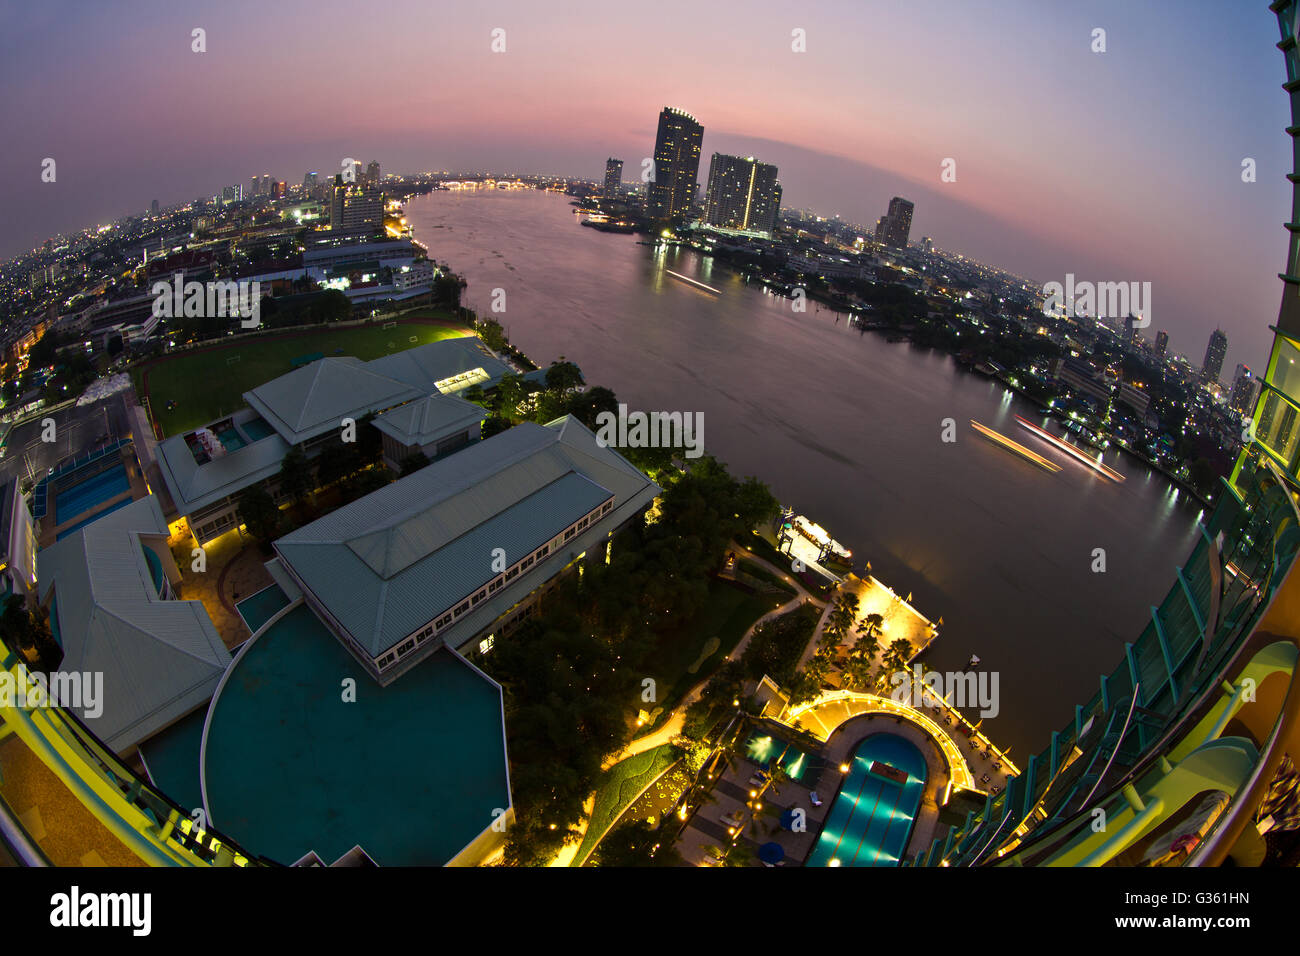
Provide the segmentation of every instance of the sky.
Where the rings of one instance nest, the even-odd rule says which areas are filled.
[[[609,2],[436,4],[420,0],[369,3],[151,0],[0,2],[0,257],[16,255],[57,234],[215,192],[262,172],[295,183],[309,170],[335,172],[344,157],[380,160],[386,172],[463,169],[601,177],[606,156],[622,157],[629,180],[652,151],[657,115],[666,104],[691,112],[705,126],[700,181],[713,151],[750,155],[779,166],[785,204],[872,225],[895,194],[916,202],[912,235],[1034,280],[1150,281],[1151,328],[1168,330],[1172,348],[1200,364],[1210,332],[1220,326],[1229,336],[1225,378],[1239,361],[1262,369],[1280,299],[1290,205],[1289,114],[1277,26],[1265,0],[1079,0],[846,0],[842,2]],[[42,160],[56,160],[56,182],[41,182]],[[943,160],[955,159],[956,182],[940,181]],[[192,51],[194,28],[205,30],[206,52]],[[1255,161],[1256,182],[1241,181],[1246,158]],[[505,52],[492,52],[495,29],[504,30]],[[1105,52],[1093,52],[1095,29],[1105,30]],[[804,31],[805,52],[792,50],[795,30]]]

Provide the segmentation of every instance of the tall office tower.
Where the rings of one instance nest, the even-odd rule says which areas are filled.
[[[260,193],[260,182],[259,177],[255,175],[250,179],[250,186],[247,195],[250,197],[257,197]]]
[[[885,219],[887,226],[884,240],[889,244],[899,248],[906,248],[908,240],[914,207],[913,203],[899,197],[893,197],[890,202]]]
[[[886,215],[878,219],[876,225],[874,238],[879,243],[886,243],[891,229],[891,221],[890,217]]]
[[[651,218],[664,220],[687,215],[696,190],[703,128],[693,117],[682,111],[666,107],[659,116],[654,153],[654,179],[649,185],[646,211]]]
[[[278,181],[273,184],[272,197],[276,199],[282,199],[287,195],[286,183],[283,181]]]
[[[1236,367],[1232,388],[1229,399],[1229,406],[1244,414],[1253,407],[1255,398],[1258,393],[1258,383],[1249,367],[1240,363]]]
[[[1205,382],[1218,382],[1226,352],[1227,339],[1225,334],[1217,328],[1211,335],[1208,343],[1202,368],[1202,377]]]
[[[318,184],[318,178],[319,174],[315,170],[305,174],[302,185],[305,191],[310,192],[314,190]]]
[[[151,215],[158,215],[160,207],[158,199],[153,199],[151,203]]]
[[[365,182],[372,185],[379,186],[381,179],[381,167],[379,161],[372,161],[366,166]]]
[[[922,237],[920,244],[923,251],[927,253],[932,253],[934,248],[933,240],[929,237]]]
[[[243,200],[243,188],[241,183],[234,185],[223,187],[222,194],[222,203],[237,202]]]
[[[612,198],[618,195],[621,189],[623,161],[615,158],[608,158],[606,162],[604,184],[604,197]]]
[[[1161,330],[1156,333],[1155,345],[1156,353],[1158,357],[1162,358],[1166,356],[1168,349],[1169,336],[1167,331]]]
[[[780,187],[775,166],[758,162],[752,157],[740,157],[716,153],[711,158],[705,209],[705,221],[714,226],[769,234],[774,230],[780,201]]]
[[[272,192],[272,177],[268,174],[264,174],[261,178],[260,190],[259,195],[269,196]]]

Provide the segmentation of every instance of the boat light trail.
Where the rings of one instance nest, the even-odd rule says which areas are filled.
[[[722,295],[721,291],[689,277],[665,268],[664,272],[673,277],[690,284],[700,289],[716,295]]]
[[[1061,467],[1042,456],[972,419],[970,423],[977,431],[992,441],[1051,472],[1059,472]]]
[[[1090,467],[1114,481],[1121,482],[1125,480],[1126,476],[1110,468],[1097,459],[1090,458],[1073,444],[1066,442],[1042,428],[1017,415],[1016,418],[1019,424],[1061,450],[1069,454],[1082,463]]]

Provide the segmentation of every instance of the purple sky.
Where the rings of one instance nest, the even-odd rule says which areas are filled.
[[[1289,203],[1288,111],[1275,21],[1264,0],[1060,3],[1031,0],[846,0],[800,9],[789,2],[612,4],[229,2],[53,3],[0,8],[0,114],[7,144],[0,162],[0,256],[13,255],[56,233],[206,194],[264,171],[294,183],[309,169],[332,172],[344,156],[380,160],[388,172],[474,167],[599,177],[606,155],[624,158],[629,180],[652,148],[656,116],[665,104],[690,111],[705,125],[702,181],[712,151],[750,154],[780,167],[786,203],[872,224],[896,193],[917,202],[912,234],[1037,280],[1151,281],[1153,327],[1169,330],[1173,346],[1199,364],[1210,330],[1220,325],[1230,336],[1225,376],[1239,360],[1262,367],[1280,295]],[[39,181],[41,159],[58,161],[57,183]],[[1242,158],[1258,161],[1258,183],[1241,182]],[[207,53],[190,52],[193,27],[207,30]],[[1092,28],[1106,29],[1107,53],[1090,52]],[[957,161],[957,183],[940,183],[940,162]],[[490,52],[492,28],[506,29],[506,53]],[[791,52],[793,29],[806,30],[807,53]]]

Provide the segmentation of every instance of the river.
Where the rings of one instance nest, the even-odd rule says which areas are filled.
[[[973,653],[999,675],[1000,712],[983,727],[1022,767],[1098,688],[1098,677],[1119,663],[1125,641],[1135,640],[1194,543],[1200,507],[1163,477],[1115,449],[1104,460],[1128,477],[1116,484],[1051,451],[1015,425],[1014,414],[1039,422],[1038,410],[994,381],[964,371],[946,355],[848,329],[843,317],[811,303],[805,313],[697,252],[641,246],[634,237],[580,227],[566,196],[538,191],[435,192],[406,206],[415,236],[468,281],[464,303],[489,316],[494,289],[505,290],[505,313],[498,314],[513,343],[541,365],[563,356],[579,365],[589,383],[607,385],[634,409],[704,413],[704,450],[726,462],[734,474],[760,476],[782,502],[822,524],[879,578],[943,626],[926,662],[937,671],[959,671]],[[995,446],[969,427],[974,418],[1061,463],[1053,475]],[[722,290],[714,296],[664,274],[669,269]],[[957,441],[942,442],[942,421],[955,420]],[[1105,573],[1092,571],[1097,548],[1105,551]]]

